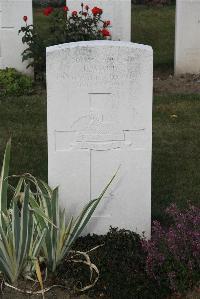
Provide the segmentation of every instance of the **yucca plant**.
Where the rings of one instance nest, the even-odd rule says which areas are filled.
[[[10,154],[11,144],[11,140],[9,140],[6,146],[6,149],[4,155],[3,164],[1,172],[0,183],[0,212],[2,212],[5,214],[7,211],[7,201],[8,183],[9,168],[10,158]],[[2,216],[0,213],[0,224],[1,222]]]
[[[43,253],[45,259],[47,263],[47,269],[52,272],[54,272],[65,256],[66,258],[69,253],[71,248],[76,239],[78,238],[90,219],[97,206],[117,174],[115,174],[110,181],[98,198],[91,200],[83,209],[78,218],[74,220],[73,217],[67,224],[65,209],[61,209],[59,206],[58,197],[58,188],[52,189],[44,182],[36,179],[30,176],[25,178],[28,179],[33,183],[34,183],[37,190],[37,194],[38,198],[36,200],[36,196],[32,196],[30,199],[31,206],[35,212],[34,216],[38,227],[39,234],[45,229],[47,229],[47,232],[45,236],[45,241],[42,245]]]
[[[42,243],[46,233],[45,229],[40,235],[36,228],[33,217],[33,213],[29,207],[29,186],[26,185],[22,200],[23,200],[21,211],[19,210],[18,205],[16,200],[13,200],[10,214],[6,216],[3,212],[2,217],[2,224],[0,227],[0,271],[4,273],[9,281],[13,283],[17,280],[20,275],[27,276],[31,274],[26,271],[32,268],[33,261],[38,255],[40,251]]]
[[[9,186],[8,181],[8,177],[10,157],[10,152],[11,144],[9,140],[6,146],[0,180],[0,270],[11,283],[15,282],[22,273],[25,276],[31,274],[26,272],[26,271],[32,267],[33,261],[38,255],[47,230],[45,228],[40,234],[36,228],[36,223],[34,222],[33,211],[32,212],[29,206],[30,196],[30,189],[29,185],[24,185],[24,191],[21,195],[22,206],[19,210],[18,199],[19,193],[22,187],[23,181],[20,179],[14,191],[14,195],[9,208],[8,207],[7,195]]]

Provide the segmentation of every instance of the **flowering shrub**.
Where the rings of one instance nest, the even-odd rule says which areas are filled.
[[[152,237],[150,241],[144,241],[143,244],[147,253],[146,266],[146,270],[150,278],[156,281],[159,287],[168,292],[184,293],[187,290],[191,288],[196,284],[200,282],[200,208],[191,206],[186,210],[182,212],[175,205],[171,205],[167,210],[168,215],[172,217],[173,223],[168,229],[164,229],[159,222],[155,221],[153,224]]]
[[[102,20],[103,9],[94,6],[91,10],[89,6],[82,3],[80,11],[74,11],[70,12],[68,6],[64,6],[58,9],[56,9],[50,6],[44,8],[43,13],[45,17],[51,18],[50,24],[45,39],[41,35],[37,27],[32,25],[27,25],[28,19],[25,15],[23,18],[25,24],[19,32],[23,33],[22,42],[28,46],[22,54],[23,60],[29,60],[31,61],[28,66],[34,66],[36,77],[43,77],[45,72],[45,67],[46,47],[58,44],[80,41],[108,39],[110,36],[110,32],[107,27],[111,25],[109,20]]]

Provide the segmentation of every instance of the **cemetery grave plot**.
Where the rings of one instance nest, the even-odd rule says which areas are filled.
[[[153,190],[152,194],[153,200],[153,219],[160,219],[166,224],[166,220],[163,216],[163,211],[170,201],[175,201],[180,205],[186,205],[189,197],[193,203],[198,204],[199,184],[199,115],[200,111],[199,80],[199,76],[184,76],[177,78],[170,77],[165,80],[157,80],[155,75],[155,93],[161,95],[154,98],[153,137]],[[122,150],[135,150],[135,145],[140,144],[141,138],[145,130],[141,127],[128,129],[118,125],[119,121],[116,116],[115,97],[115,92],[111,90],[98,90],[96,85],[94,89],[84,92],[84,100],[87,104],[87,109],[79,118],[75,118],[69,125],[59,126],[55,131],[54,139],[55,151],[59,154],[70,151],[87,152],[89,187],[88,198],[92,198],[95,193],[92,177],[97,175],[102,176],[91,165],[98,161],[98,167],[107,153]],[[28,167],[37,175],[47,179],[46,108],[46,91],[29,96],[0,99],[0,117],[1,147],[12,132],[14,147],[17,148],[17,153],[13,159],[12,168],[26,172]],[[147,279],[141,278],[144,274],[141,270],[138,282],[134,281],[137,290],[142,288],[142,298],[155,299],[156,287],[151,284],[148,291]],[[114,289],[118,289],[121,299],[127,288],[120,287],[120,282],[125,282],[129,279],[133,281],[132,276],[128,273],[131,262],[130,256],[123,256],[125,259],[124,268],[126,275],[118,282],[109,281]],[[83,243],[86,249],[90,249],[92,245],[106,241],[99,236],[84,239]],[[111,270],[114,259],[110,250],[111,245],[106,253],[102,247],[98,258],[104,263],[106,257],[110,255],[109,266]],[[109,280],[101,281],[104,292],[95,289],[89,294],[96,297],[107,296],[105,287]],[[59,289],[47,294],[45,298],[63,297],[68,298],[65,291]],[[114,247],[118,255],[123,250],[128,253],[128,249],[123,240],[119,243],[115,242],[119,247]],[[23,298],[21,294],[6,292],[4,298],[14,297]],[[114,216],[110,213],[104,214],[100,212],[95,215],[104,219]],[[198,299],[199,291],[187,295],[186,298]],[[64,264],[60,274],[65,273],[69,266]],[[113,199],[113,193],[103,200]],[[111,154],[106,165],[108,166],[112,158]],[[182,95],[191,92],[197,95]],[[80,80],[74,90],[81,85]],[[84,294],[81,299],[89,299]],[[133,294],[132,285],[129,294]],[[91,75],[89,82],[95,78]],[[135,112],[136,119],[140,119]],[[130,251],[135,253],[135,248]],[[65,100],[69,98],[65,94]],[[85,277],[84,271],[81,276]],[[169,93],[176,93],[170,96]],[[130,296],[123,296],[127,299]],[[79,59],[75,63],[80,63]]]

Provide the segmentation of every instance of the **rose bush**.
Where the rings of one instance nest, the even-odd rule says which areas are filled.
[[[82,3],[80,11],[70,11],[67,5],[56,9],[49,6],[43,9],[44,17],[51,18],[47,33],[46,34],[46,38],[42,37],[40,32],[37,26],[29,25],[27,16],[23,17],[25,24],[18,32],[23,34],[22,41],[27,47],[22,54],[22,60],[30,60],[28,67],[34,67],[35,73],[35,79],[39,79],[43,80],[45,76],[46,60],[46,47],[58,44],[81,41],[96,40],[106,39],[110,38],[110,32],[107,28],[111,25],[109,20],[102,20],[103,9],[96,7],[90,8],[89,6]]]

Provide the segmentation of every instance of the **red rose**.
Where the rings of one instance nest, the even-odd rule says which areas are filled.
[[[110,32],[106,29],[105,28],[101,30],[102,35],[105,37],[109,37],[110,36]]]
[[[89,6],[87,5],[85,5],[85,9],[88,10],[89,10]]]
[[[63,9],[63,11],[68,12],[66,11],[70,11],[69,10],[68,6],[64,6]]]
[[[46,16],[48,16],[53,12],[53,8],[49,6],[50,7],[48,7],[43,10],[43,14]]]
[[[104,25],[102,26],[107,27],[111,24],[111,23],[109,19],[108,21],[104,21]]]
[[[28,19],[28,17],[26,16],[24,16],[23,19],[26,23]]]
[[[86,17],[88,13],[87,12],[83,12],[82,15]]]
[[[72,14],[72,16],[77,16],[77,11],[73,11]]]
[[[95,6],[92,10],[93,15],[95,16],[99,14],[100,16],[103,12],[104,11],[100,8],[96,7]]]

